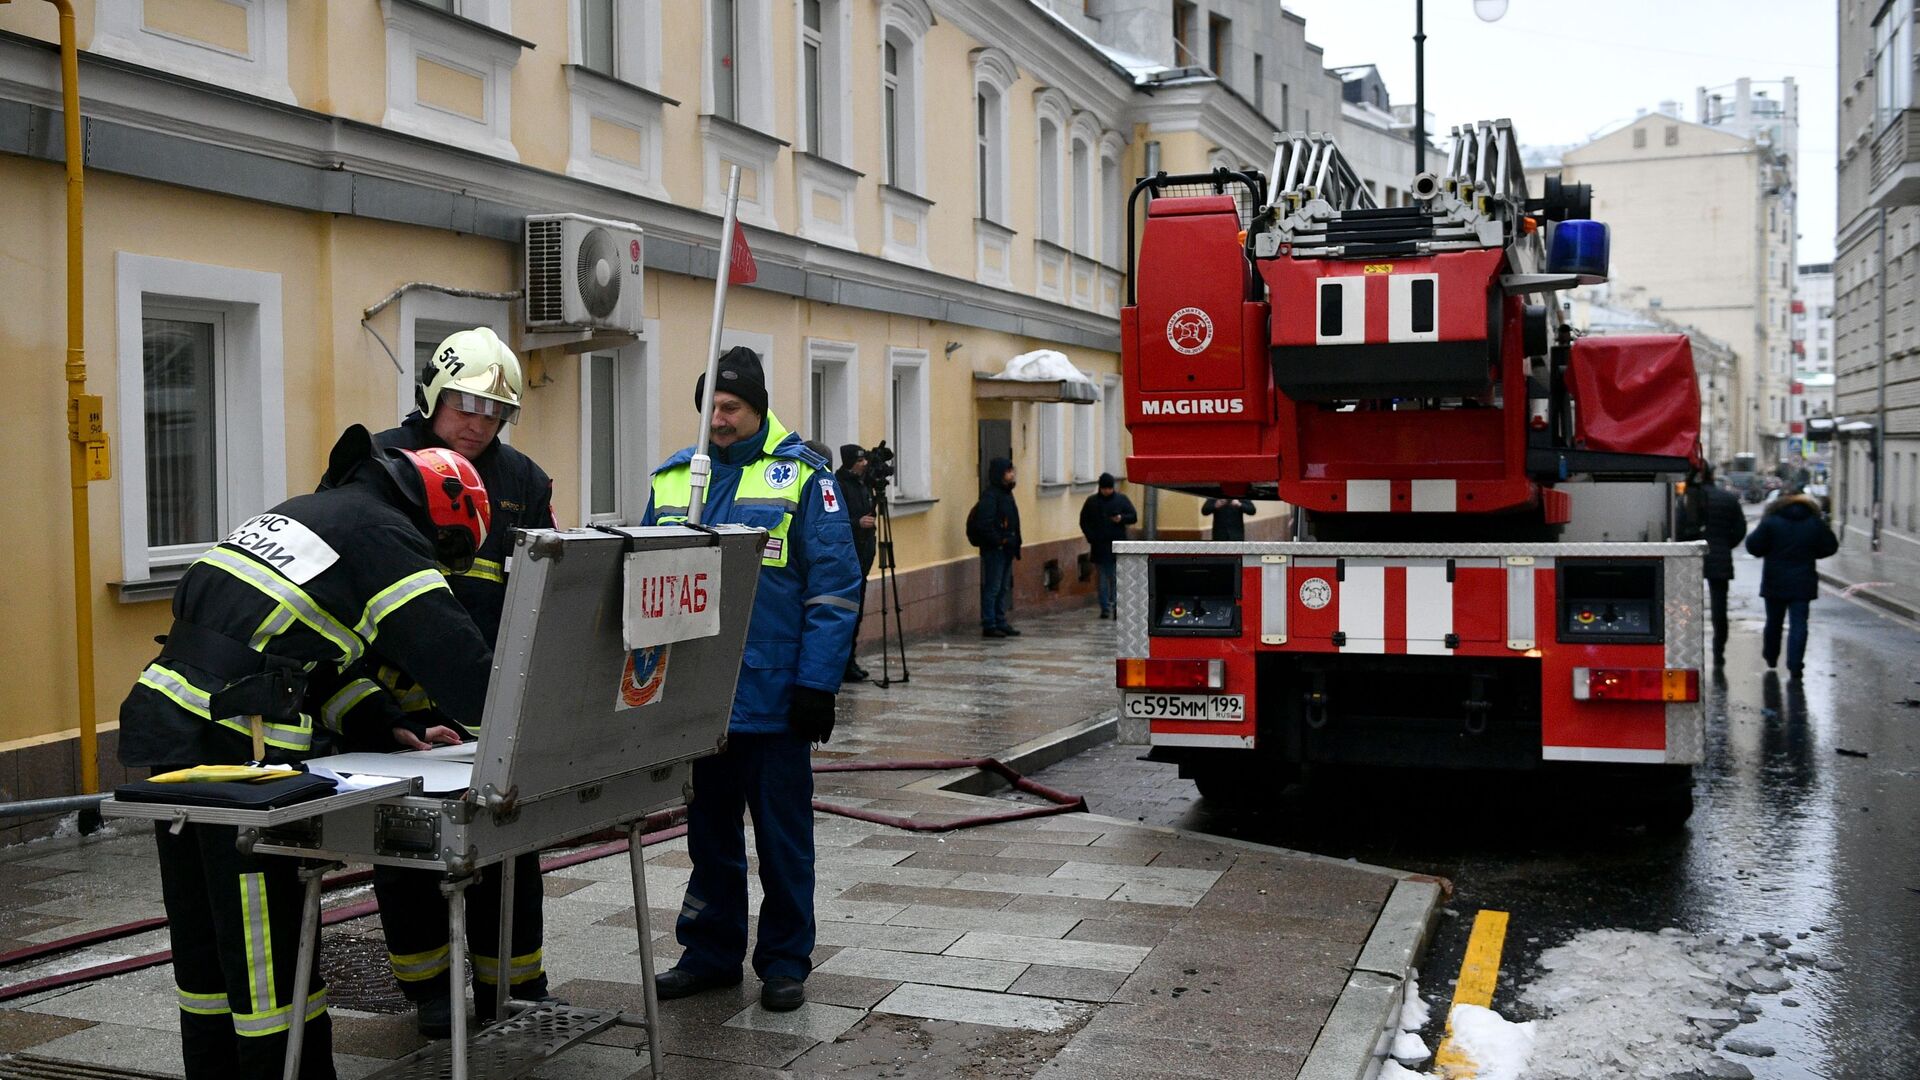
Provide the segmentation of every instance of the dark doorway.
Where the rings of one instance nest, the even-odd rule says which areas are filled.
[[[1010,420],[979,420],[978,424],[979,444],[979,454],[977,463],[978,487],[984,491],[988,483],[987,466],[992,459],[998,457],[1012,460]]]

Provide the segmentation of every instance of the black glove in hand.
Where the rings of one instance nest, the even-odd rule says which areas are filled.
[[[795,686],[789,716],[790,730],[811,742],[823,744],[829,742],[835,723],[835,695],[815,688]]]

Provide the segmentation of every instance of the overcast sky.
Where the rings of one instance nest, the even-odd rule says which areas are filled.
[[[1744,75],[1763,82],[1793,77],[1800,92],[1799,262],[1826,262],[1832,258],[1835,214],[1836,94],[1836,6],[1833,0],[1511,0],[1505,17],[1489,24],[1475,17],[1471,0],[1425,0],[1427,104],[1443,135],[1450,124],[1509,116],[1523,144],[1574,144],[1667,98],[1680,102],[1682,117],[1694,121],[1696,88],[1722,86]],[[1285,6],[1306,18],[1308,40],[1323,47],[1327,66],[1377,63],[1396,104],[1414,101],[1414,0],[1285,0]]]

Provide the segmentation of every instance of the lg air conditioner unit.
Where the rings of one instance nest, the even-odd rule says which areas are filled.
[[[525,220],[525,328],[531,332],[584,331],[605,330],[637,335],[643,328],[643,232],[639,225],[570,214],[528,216]]]

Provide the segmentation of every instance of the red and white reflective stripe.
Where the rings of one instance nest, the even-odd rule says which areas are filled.
[[[1366,321],[1366,278],[1357,276],[1319,277],[1315,283],[1316,311],[1315,316],[1316,344],[1358,344],[1367,341]],[[1324,309],[1331,303],[1338,303],[1340,310],[1336,320],[1340,333],[1328,335],[1321,332],[1328,322]]]
[[[1387,512],[1391,509],[1393,481],[1385,480],[1347,480],[1346,485],[1346,511],[1351,512]]]
[[[1428,273],[1424,274],[1398,274],[1387,276],[1386,301],[1388,307],[1389,343],[1438,342],[1439,300],[1439,274]],[[1431,282],[1424,320],[1425,330],[1415,329],[1413,316],[1414,302],[1413,284],[1420,281]]]
[[[1345,483],[1345,509],[1350,512],[1423,512],[1452,513],[1459,509],[1458,481],[1450,479],[1372,480],[1349,479]]]
[[[1174,747],[1216,747],[1238,749],[1252,749],[1255,744],[1253,735],[1231,735],[1176,733],[1164,733],[1154,730],[1150,735],[1150,745]]]
[[[1667,760],[1666,750],[1660,749],[1612,748],[1602,747],[1542,746],[1542,760],[1611,763],[1649,764],[1661,764]]]
[[[1405,634],[1406,652],[1410,654],[1449,655],[1454,651],[1445,642],[1453,630],[1453,584],[1448,578],[1446,567],[1442,565],[1409,565],[1404,568],[1406,625]]]
[[[1449,580],[1446,559],[1391,560],[1347,558],[1335,593],[1337,627],[1344,637],[1339,651],[1350,653],[1452,655],[1456,650],[1446,642],[1454,632],[1454,582]],[[1297,563],[1302,569],[1319,570],[1322,562],[1330,568],[1334,560],[1303,559]]]
[[[1386,653],[1386,611],[1388,600],[1386,589],[1386,567],[1382,565],[1356,565],[1356,560],[1348,560],[1337,592],[1339,608],[1339,629],[1346,636],[1340,651],[1350,653]]]
[[[1416,512],[1454,512],[1458,509],[1457,500],[1457,481],[1449,479],[1411,480],[1411,511]]]

